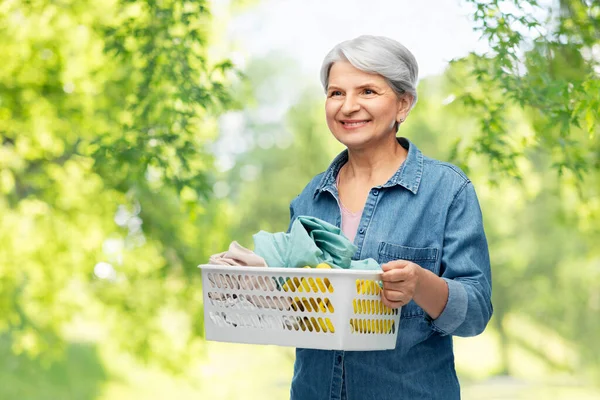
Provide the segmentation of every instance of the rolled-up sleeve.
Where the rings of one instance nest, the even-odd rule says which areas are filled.
[[[478,200],[472,182],[466,181],[455,196],[447,214],[441,264],[441,277],[446,281],[449,291],[447,303],[442,313],[434,320],[427,318],[432,328],[444,335],[473,336],[480,334],[484,330],[492,315],[493,310],[491,302],[491,272],[488,246],[484,231],[482,216]]]

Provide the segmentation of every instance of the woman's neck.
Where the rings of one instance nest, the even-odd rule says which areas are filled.
[[[340,173],[340,180],[351,180],[357,183],[367,184],[371,187],[379,186],[385,184],[390,178],[395,173],[406,158],[407,152],[398,142],[394,134],[390,139],[379,145],[374,147],[359,149],[348,149],[348,161],[343,167]]]

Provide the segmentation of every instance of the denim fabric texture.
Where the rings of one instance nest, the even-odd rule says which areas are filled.
[[[435,273],[446,281],[449,289],[447,305],[439,317],[433,321],[413,300],[402,308],[397,342],[395,350],[379,351],[337,351],[297,349],[291,391],[291,400],[420,400],[427,399],[452,400],[460,398],[460,388],[455,369],[452,336],[472,336],[480,334],[485,328],[492,315],[490,262],[480,207],[472,183],[459,168],[424,156],[408,139],[398,138],[399,143],[408,151],[407,159],[385,185],[372,188],[366,201],[354,243],[358,248],[352,259],[373,258],[381,264],[398,259],[409,260]],[[291,225],[298,216],[314,216],[339,227],[341,219],[336,180],[340,168],[347,162],[348,154],[345,150],[336,158],[325,172],[316,176],[290,205]]]

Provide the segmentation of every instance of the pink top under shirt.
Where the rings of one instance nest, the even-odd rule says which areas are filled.
[[[340,199],[339,203],[341,215],[341,227],[342,231],[347,238],[353,243],[357,232],[357,231],[362,215],[363,209],[357,212],[353,212],[349,210],[344,206]],[[336,178],[336,185],[339,189],[339,172]]]

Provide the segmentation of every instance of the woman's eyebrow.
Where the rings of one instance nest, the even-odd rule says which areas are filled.
[[[358,89],[371,88],[380,88],[376,83],[372,82],[368,82],[355,87],[354,88],[354,89]],[[328,90],[344,90],[341,88],[333,84],[332,86],[331,83],[328,87]]]

